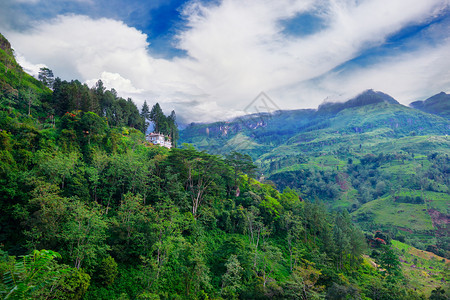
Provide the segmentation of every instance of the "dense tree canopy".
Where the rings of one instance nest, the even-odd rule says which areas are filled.
[[[1,295],[13,299],[262,299],[361,299],[418,299],[418,293],[408,288],[405,278],[399,273],[397,253],[391,248],[386,237],[383,245],[371,242],[384,237],[380,233],[374,237],[366,238],[359,228],[354,226],[346,209],[329,212],[319,197],[300,197],[300,191],[288,188],[281,192],[272,184],[257,181],[254,177],[255,166],[249,156],[236,152],[223,157],[199,151],[188,145],[170,149],[145,143],[146,120],[153,121],[155,129],[176,141],[178,136],[175,111],[166,117],[158,103],[149,111],[146,101],[140,113],[132,100],[118,97],[115,89],[107,90],[99,80],[92,89],[76,80],[69,82],[55,78],[52,92],[41,82],[30,79],[27,87],[19,84],[16,75],[22,70],[3,59],[0,67],[11,75],[2,81],[0,117],[0,251]],[[369,253],[367,239],[380,267],[373,267],[374,259],[363,255]],[[445,291],[436,288],[434,299],[445,296]],[[6,83],[17,91],[6,89]]]

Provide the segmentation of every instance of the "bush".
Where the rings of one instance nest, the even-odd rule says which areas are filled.
[[[110,256],[108,257],[103,259],[98,269],[98,279],[100,283],[101,284],[107,286],[112,284],[115,280],[118,274],[118,266],[114,259]]]

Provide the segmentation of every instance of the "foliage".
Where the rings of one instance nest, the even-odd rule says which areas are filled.
[[[367,255],[366,236],[352,221],[353,217],[369,228],[378,226],[387,203],[421,216],[432,214],[437,225],[446,201],[448,158],[437,146],[435,153],[426,153],[432,146],[448,144],[444,136],[430,142],[421,133],[438,134],[447,124],[440,117],[434,126],[414,125],[415,137],[405,136],[407,130],[389,123],[393,113],[400,122],[423,118],[391,101],[362,105],[356,100],[349,106],[328,106],[316,111],[287,112],[287,119],[273,117],[271,128],[265,119],[255,124],[253,118],[243,118],[239,125],[235,122],[215,124],[221,129],[206,124],[189,127],[188,131],[198,130],[209,135],[208,140],[225,147],[224,156],[212,155],[189,146],[168,149],[147,144],[143,136],[149,121],[160,131],[176,142],[178,136],[175,111],[166,118],[159,104],[138,110],[132,100],[119,97],[114,89],[106,90],[101,81],[91,88],[75,80],[69,82],[56,78],[51,90],[25,74],[12,58],[12,51],[1,49],[0,166],[0,243],[8,253],[0,252],[0,270],[7,273],[5,284],[0,286],[13,296],[17,291],[29,298],[72,299],[204,299],[212,298],[251,299],[371,298],[386,299],[393,294],[399,299],[415,299],[417,295],[405,285],[398,267],[398,253],[390,247],[389,233],[379,232],[369,238],[385,243],[372,244],[381,269]],[[415,157],[405,151],[375,155],[365,147],[388,149],[392,145],[373,142],[395,135],[402,147],[412,141],[427,148]],[[230,141],[251,141],[251,151],[237,153]],[[430,221],[410,228],[427,231],[434,224]],[[353,149],[347,149],[342,143],[350,138],[355,138]],[[55,252],[61,253],[61,264],[54,262]],[[392,125],[390,129],[378,128],[383,121]],[[405,176],[392,176],[399,170],[405,171]],[[257,171],[252,159],[260,157]],[[390,113],[377,111],[383,107],[391,108]],[[447,247],[436,243],[437,252]],[[404,218],[396,218],[394,222],[406,222]],[[9,255],[22,257],[16,262]],[[284,189],[281,193],[273,182]]]
[[[101,283],[102,284],[107,286],[113,284],[118,274],[118,266],[114,259],[110,256],[108,257],[103,259],[99,267],[98,268],[98,275],[97,273],[98,278]]]
[[[68,270],[66,269],[59,269],[52,265],[52,260],[61,257],[58,253],[50,250],[34,250],[32,254],[21,256],[17,261],[8,271],[4,273],[3,278],[6,290],[5,293],[5,299],[29,299],[33,296],[41,292],[46,287],[54,285]]]

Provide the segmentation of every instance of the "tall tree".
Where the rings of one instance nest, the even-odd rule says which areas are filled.
[[[254,174],[257,167],[253,164],[252,158],[247,154],[244,154],[234,151],[225,156],[225,161],[226,163],[234,168],[234,177],[235,185],[237,185],[237,183],[238,175],[242,174],[246,174],[252,177]]]
[[[148,120],[150,120],[150,111],[148,106],[146,100],[145,100],[140,113],[141,117],[143,118],[142,129],[141,129],[144,133],[144,135],[147,131],[149,124]]]
[[[192,203],[191,211],[194,217],[197,218],[199,214],[199,209],[204,203],[206,199],[216,196],[219,192],[224,192],[224,185],[220,183],[226,178],[229,178],[230,170],[229,166],[226,165],[222,159],[217,156],[212,155],[202,152],[198,152],[193,149],[173,149],[169,157],[169,160],[172,165],[174,170],[178,170],[183,175],[185,182],[185,188],[191,197]]]
[[[107,236],[106,231],[108,224],[102,212],[100,207],[97,203],[93,203],[90,207],[79,201],[75,200],[68,203],[68,221],[63,227],[60,238],[66,243],[67,251],[74,264],[75,268],[80,269],[82,265],[92,266],[99,258],[104,257],[106,253],[110,248],[106,241]]]
[[[230,299],[237,299],[242,285],[241,283],[241,279],[243,271],[244,271],[240,264],[236,254],[232,254],[229,258],[225,264],[227,271],[222,277],[222,286],[221,293],[225,298]]]
[[[168,125],[169,129],[169,135],[171,139],[172,143],[173,146],[176,147],[177,140],[179,139],[179,133],[178,126],[176,122],[176,115],[174,110],[173,109],[171,113],[167,118]]]
[[[43,81],[44,85],[50,88],[53,88],[53,84],[55,80],[52,70],[46,67],[42,67],[44,68],[40,68],[40,70],[38,74],[38,78],[42,83]]]
[[[150,112],[150,119],[154,125],[154,132],[159,132],[165,134],[167,134],[167,119],[163,113],[163,112],[158,102],[152,108]]]

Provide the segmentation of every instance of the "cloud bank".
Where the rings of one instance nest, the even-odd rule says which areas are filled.
[[[133,98],[140,108],[144,100],[150,103],[158,101],[166,112],[174,108],[185,121],[208,121],[232,117],[240,113],[261,91],[265,91],[280,108],[287,109],[316,107],[327,97],[332,99],[347,98],[369,88],[384,91],[404,104],[450,89],[450,25],[448,19],[449,0],[367,0],[363,1],[345,0],[314,1],[302,0],[224,0],[216,5],[193,1],[184,6],[182,13],[186,23],[182,30],[177,32],[175,47],[184,51],[186,56],[164,59],[152,56],[151,43],[146,34],[120,21],[104,18],[96,19],[83,15],[60,15],[50,20],[31,23],[30,29],[20,31],[8,30],[4,33],[18,53],[26,59],[29,68],[34,64],[45,64],[63,79],[78,79],[91,85],[101,78],[107,87],[116,89],[121,96]],[[287,32],[284,24],[306,13],[320,19],[323,26],[313,32]],[[401,46],[406,49],[389,48],[389,38],[406,27],[428,24],[437,17],[442,21],[423,27],[417,39],[411,38]],[[369,53],[379,47],[388,47],[382,55],[374,56]],[[362,63],[350,63],[357,58],[364,58]]]

